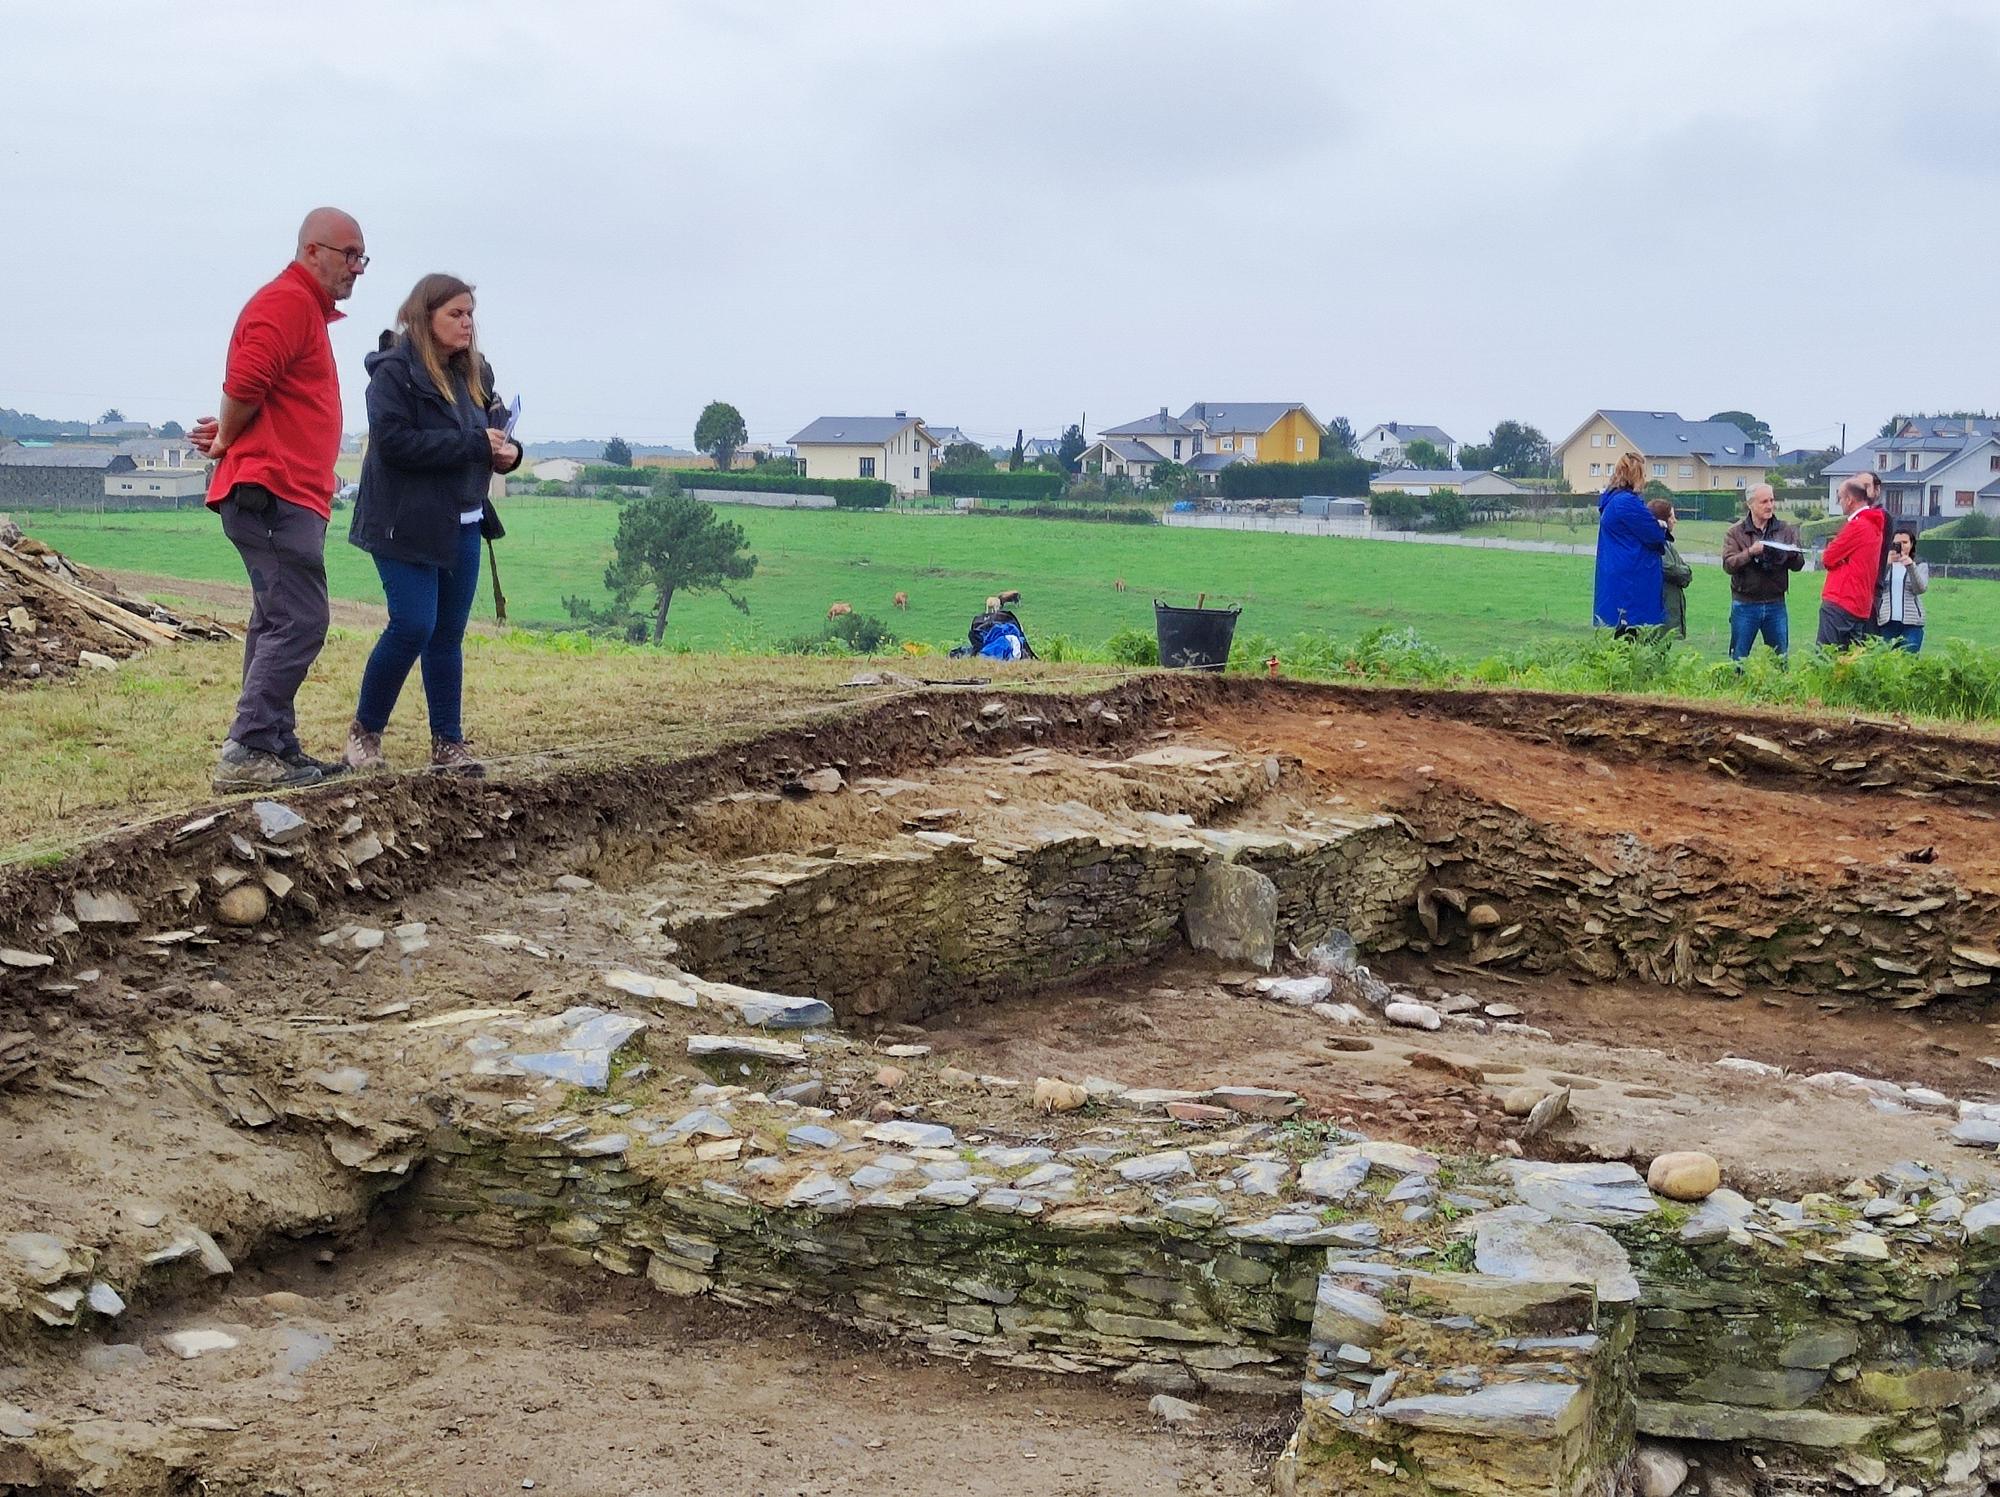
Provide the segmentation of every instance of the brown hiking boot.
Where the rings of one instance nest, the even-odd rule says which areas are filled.
[[[276,754],[249,748],[232,739],[226,742],[218,757],[211,781],[213,790],[224,794],[248,791],[267,791],[296,788],[319,783],[322,777],[319,770],[305,766],[295,766]]]
[[[430,767],[433,773],[461,775],[471,777],[484,777],[486,768],[466,741],[433,737]]]
[[[357,719],[350,724],[346,744],[340,760],[349,769],[361,772],[383,770],[389,767],[382,749],[381,734],[368,732]]]

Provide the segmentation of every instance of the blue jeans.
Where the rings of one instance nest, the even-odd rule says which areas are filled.
[[[479,579],[481,540],[478,523],[461,523],[455,565],[449,569],[374,557],[387,599],[389,622],[367,660],[355,716],[364,730],[378,734],[385,728],[412,666],[420,661],[432,736],[450,741],[461,741],[462,642]]]
[[[1876,625],[1874,631],[1878,636],[1888,641],[1894,646],[1908,651],[1913,654],[1920,653],[1922,646],[1925,626],[1921,624],[1914,625],[1897,622]]]
[[[1748,656],[1760,633],[1771,649],[1781,657],[1788,655],[1788,616],[1783,599],[1766,602],[1748,602],[1732,599],[1730,611],[1730,634],[1729,653],[1732,660],[1740,662]]]

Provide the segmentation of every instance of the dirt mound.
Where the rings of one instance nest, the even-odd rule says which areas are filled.
[[[10,517],[0,516],[0,685],[15,685],[69,675],[82,668],[105,667],[150,647],[189,638],[224,640],[236,637],[211,619],[181,619],[155,604],[128,598],[106,579],[71,562],[52,549],[24,535]]]

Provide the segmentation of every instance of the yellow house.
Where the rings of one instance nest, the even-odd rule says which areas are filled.
[[[1197,451],[1212,454],[1238,455],[1252,462],[1305,463],[1319,461],[1325,428],[1302,403],[1270,402],[1232,403],[1199,401],[1183,412],[1178,421],[1198,435]]]
[[[1647,482],[1659,481],[1673,492],[1747,488],[1764,480],[1776,457],[1768,447],[1755,443],[1733,422],[1689,421],[1670,411],[1599,410],[1554,451],[1570,492],[1590,495],[1603,490],[1619,460],[1627,452],[1639,453]]]

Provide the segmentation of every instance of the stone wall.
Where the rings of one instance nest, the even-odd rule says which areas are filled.
[[[445,1132],[433,1140],[435,1160],[415,1189],[417,1205],[478,1242],[513,1246],[532,1244],[568,1261],[646,1278],[675,1295],[712,1294],[724,1303],[806,1309],[863,1329],[912,1337],[941,1353],[1057,1372],[1105,1372],[1154,1388],[1290,1394],[1296,1387],[1325,1246],[1215,1227],[1089,1205],[1055,1206],[1011,1190],[884,1193],[833,1209],[773,1209],[716,1180],[676,1186],[628,1168],[622,1158],[580,1158],[559,1142]]]
[[[1213,858],[1233,859],[1270,877],[1278,890],[1276,938],[1309,945],[1334,926],[1349,929],[1363,942],[1396,931],[1422,864],[1406,832],[1389,817],[1366,817],[1307,833],[1239,833],[1196,830],[1151,838],[1100,833],[1054,835],[1026,846],[994,847],[943,832],[922,833],[911,850],[839,858],[793,858],[747,876],[731,909],[681,914],[668,925],[688,967],[708,978],[816,995],[845,1020],[917,1018],[966,995],[994,996],[1155,961],[1180,948],[1179,926],[1199,872]]]
[[[1533,970],[1578,970],[1603,980],[1627,976],[1738,997],[1752,984],[1820,996],[1851,994],[1907,1008],[1988,989],[2000,964],[2000,909],[1990,895],[1972,895],[1929,866],[1849,868],[1840,881],[1770,879],[1754,884],[1716,857],[1686,843],[1657,849],[1629,837],[1588,838],[1563,834],[1499,804],[1438,796],[1410,817],[1431,869],[1412,938],[1416,951],[1464,951],[1473,963],[1519,963]],[[1505,927],[1488,933],[1469,929],[1461,915],[1470,904],[1485,901],[1505,912]]]

